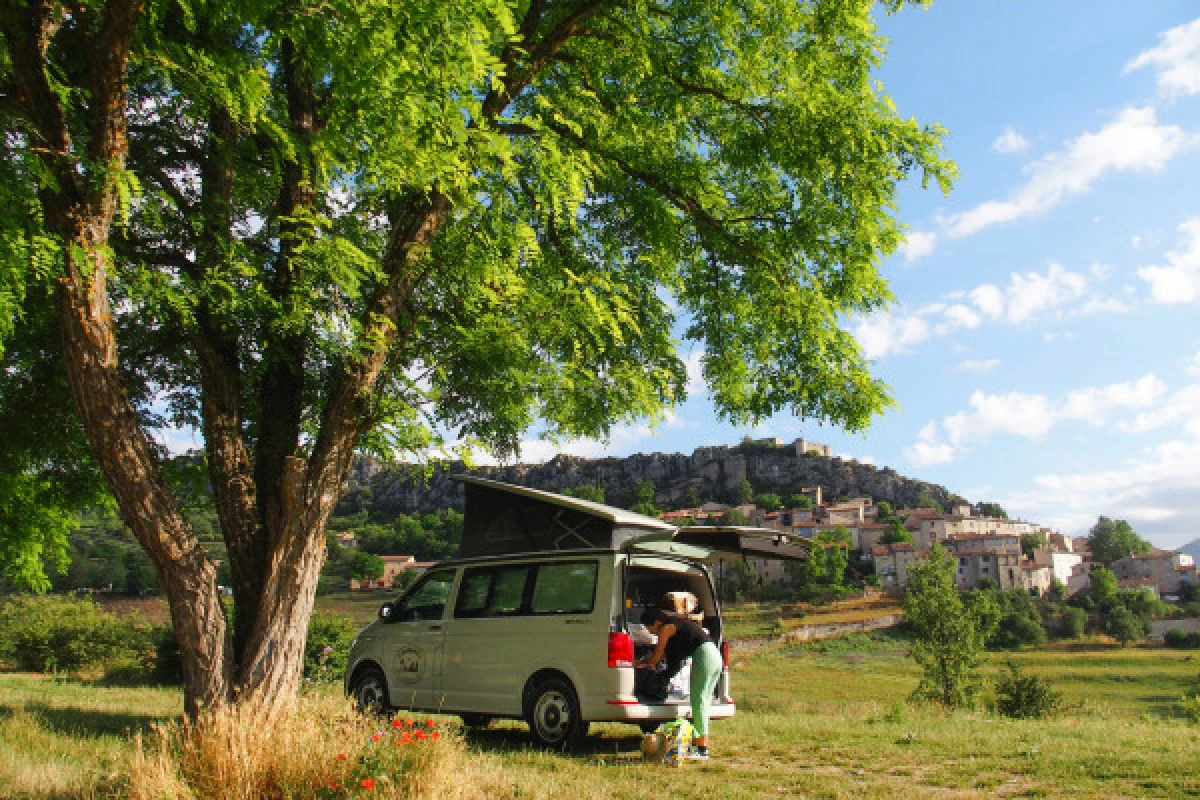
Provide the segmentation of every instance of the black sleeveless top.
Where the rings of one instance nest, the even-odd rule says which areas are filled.
[[[699,624],[675,615],[669,615],[669,622],[677,628],[675,632],[667,641],[664,654],[667,665],[668,674],[673,675],[677,672],[685,659],[691,657],[696,650],[703,644],[712,642],[711,637]]]

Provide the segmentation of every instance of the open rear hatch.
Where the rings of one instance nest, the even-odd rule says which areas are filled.
[[[669,532],[657,532],[628,541],[627,546],[631,551],[688,558],[711,564],[721,561],[749,559],[807,560],[811,545],[808,540],[790,536],[781,532],[762,528],[735,526],[708,527],[704,526],[688,526]]]

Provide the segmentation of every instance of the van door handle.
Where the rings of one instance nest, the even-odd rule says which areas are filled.
[[[432,625],[427,629],[430,631],[438,631],[442,630],[443,625],[439,624],[435,624],[437,625]]]
[[[570,625],[586,624],[590,621],[587,619],[567,619],[564,623]]]

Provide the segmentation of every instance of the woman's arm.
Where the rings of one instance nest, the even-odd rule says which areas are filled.
[[[651,667],[655,666],[664,658],[667,642],[672,635],[676,632],[676,627],[672,624],[664,624],[660,630],[658,635],[656,647],[649,657],[635,661],[634,666],[646,666]]]

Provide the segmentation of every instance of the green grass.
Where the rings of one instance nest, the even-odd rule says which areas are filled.
[[[567,755],[532,748],[523,724],[506,722],[468,736],[478,762],[502,771],[515,796],[554,798],[562,796],[732,798],[783,796],[824,798],[1007,797],[1194,797],[1200,794],[1200,728],[1181,719],[1178,700],[1184,691],[1200,691],[1200,654],[1153,648],[1119,648],[1099,643],[988,655],[985,674],[997,675],[1010,658],[1028,672],[1047,678],[1064,695],[1065,709],[1050,720],[1010,720],[982,711],[947,712],[937,707],[915,707],[903,702],[917,683],[917,670],[906,654],[908,640],[894,629],[809,644],[735,652],[733,682],[740,713],[732,720],[713,726],[714,761],[673,770],[640,762],[636,728],[599,724],[578,753]],[[123,731],[141,728],[176,711],[180,696],[173,690],[107,688],[9,673],[0,677],[0,797],[65,797],[108,772],[127,746]]]

